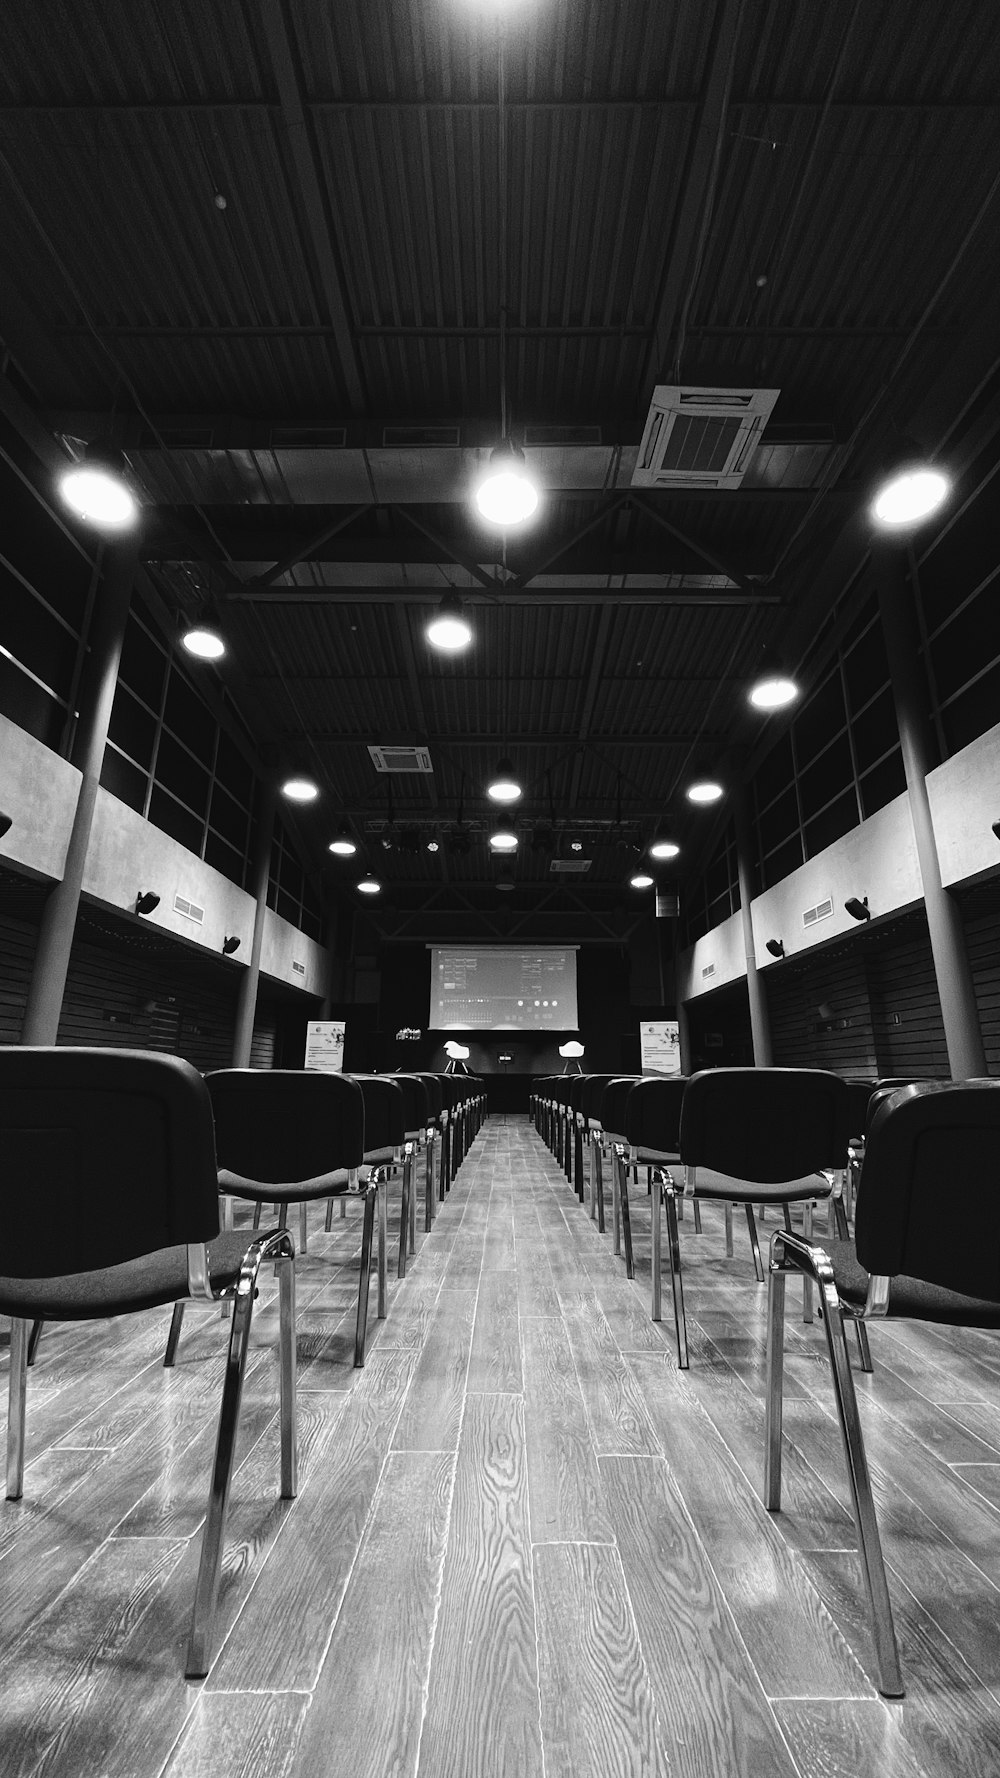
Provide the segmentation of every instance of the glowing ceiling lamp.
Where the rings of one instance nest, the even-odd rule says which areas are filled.
[[[444,652],[457,652],[468,646],[472,640],[472,629],[463,614],[462,602],[457,595],[448,594],[443,598],[435,616],[429,621],[425,629],[427,640],[436,648]]]
[[[313,780],[302,776],[294,776],[288,778],[281,786],[281,793],[287,800],[301,804],[307,804],[315,800],[319,794],[319,787]]]
[[[722,785],[714,781],[698,781],[690,785],[686,792],[687,799],[691,802],[698,805],[710,805],[721,799],[724,793],[724,789]]]
[[[89,446],[82,461],[69,467],[60,475],[58,484],[61,497],[65,503],[79,518],[101,530],[113,533],[126,530],[137,522],[139,511],[138,504],[126,480],[123,460],[119,454],[99,445]]]
[[[496,852],[513,852],[518,846],[518,836],[512,827],[502,826],[490,833],[489,843],[492,850]]]
[[[503,804],[510,804],[521,798],[522,788],[516,778],[511,760],[505,757],[500,760],[496,774],[487,787],[488,796],[495,802]]]
[[[527,522],[538,509],[540,491],[528,472],[523,452],[507,438],[491,452],[489,468],[476,486],[475,503],[480,516],[489,523],[504,529],[514,528]]]
[[[879,527],[891,531],[903,531],[919,524],[939,510],[951,491],[951,480],[944,472],[929,463],[917,445],[907,441],[897,448],[894,458],[879,482],[869,509],[871,517]]]
[[[328,850],[335,855],[346,857],[353,856],[357,850],[357,846],[351,835],[346,822],[341,822],[334,840],[329,843]]]
[[[382,885],[370,871],[358,882],[357,887],[360,892],[367,895],[374,895],[380,893]]]

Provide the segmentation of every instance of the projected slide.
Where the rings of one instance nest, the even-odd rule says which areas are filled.
[[[575,948],[545,946],[532,948],[501,947],[431,948],[431,998],[429,1028],[443,1030],[513,1031],[522,1030],[574,1030],[578,1025]]]

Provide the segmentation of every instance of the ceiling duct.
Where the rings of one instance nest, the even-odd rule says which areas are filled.
[[[773,389],[719,389],[658,385],[655,389],[632,477],[632,486],[656,488],[682,487],[739,488],[780,391]]]
[[[428,748],[410,745],[388,746],[370,745],[367,750],[378,773],[433,773],[433,768]]]

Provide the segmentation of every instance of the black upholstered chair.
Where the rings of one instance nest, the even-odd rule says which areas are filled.
[[[916,1084],[890,1092],[880,1103],[868,1129],[857,1203],[855,1238],[814,1244],[788,1230],[777,1230],[771,1238],[768,1325],[765,1502],[770,1511],[780,1510],[784,1296],[786,1276],[795,1271],[816,1280],[822,1295],[824,1325],[875,1644],[879,1689],[887,1696],[901,1696],[904,1689],[868,1469],[845,1336],[845,1320],[909,1319],[1000,1330],[1000,1195],[996,1183],[1000,1135],[1000,1080]]]
[[[833,1197],[835,1173],[846,1166],[848,1131],[846,1082],[839,1076],[822,1070],[778,1068],[719,1068],[691,1075],[683,1089],[678,1136],[684,1196],[744,1205],[758,1281],[764,1282],[754,1214],[754,1203],[779,1205],[789,1227],[791,1204],[802,1204],[805,1235],[811,1235],[813,1204]],[[687,1368],[687,1344],[678,1246],[671,1221],[671,1265],[680,1367]],[[665,1190],[668,1218],[673,1216],[676,1188],[670,1183]],[[804,1287],[804,1319],[812,1320],[811,1293]],[[839,1219],[843,1217],[842,1200],[834,1199]],[[862,1362],[871,1365],[866,1346],[862,1349]]]
[[[428,1072],[419,1072],[413,1077],[423,1083],[427,1096],[427,1120],[424,1139],[425,1165],[425,1233],[431,1230],[435,1213],[435,1169],[437,1148],[442,1126],[441,1122],[443,1103],[441,1076]]]
[[[416,1198],[414,1188],[414,1176],[416,1157],[426,1146],[429,1117],[429,1087],[420,1075],[396,1073],[391,1078],[397,1083],[403,1095],[404,1123],[402,1189],[400,1211],[400,1234],[397,1276],[405,1279],[407,1252],[415,1253],[416,1213]]]
[[[608,1160],[612,1173],[612,1205],[613,1251],[616,1256],[621,1255],[624,1235],[626,1274],[631,1279],[634,1275],[634,1264],[628,1194],[621,1191],[622,1171],[621,1158],[627,1145],[627,1137],[625,1133],[626,1109],[630,1093],[641,1077],[622,1075],[608,1079],[601,1094],[598,1116],[603,1157]]]
[[[12,1317],[7,1446],[7,1498],[20,1499],[23,1488],[28,1322],[102,1319],[192,1299],[234,1301],[217,1441],[186,1662],[188,1677],[204,1676],[210,1666],[222,1552],[247,1351],[259,1268],[266,1259],[276,1261],[279,1272],[281,1495],[289,1499],[296,1493],[294,1248],[288,1231],[219,1233],[219,1195],[212,1112],[208,1089],[195,1070],[177,1057],[129,1050],[24,1047],[0,1049],[0,1131],[4,1160],[4,1274],[0,1279],[0,1312]]]
[[[290,1205],[358,1192],[365,1197],[365,1212],[354,1363],[364,1363],[373,1221],[376,1207],[377,1188],[361,1184],[359,1174],[365,1137],[364,1103],[359,1089],[345,1076],[306,1070],[229,1069],[210,1072],[205,1078],[214,1116],[220,1194],[255,1203],[275,1202],[283,1228]],[[183,1321],[184,1303],[176,1303],[164,1360],[168,1367],[174,1364]]]
[[[589,1156],[590,1215],[592,1220],[597,1220],[599,1232],[605,1233],[605,1214],[603,1180],[603,1163],[601,1108],[605,1086],[617,1076],[606,1074],[592,1074],[583,1077],[584,1083],[581,1095],[578,1114],[581,1124],[583,1142]]]

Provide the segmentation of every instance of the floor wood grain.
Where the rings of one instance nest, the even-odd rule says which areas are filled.
[[[278,1499],[275,1280],[261,1277],[220,1596],[217,1657],[204,1683],[185,1683],[183,1667],[228,1327],[214,1309],[189,1312],[175,1371],[161,1369],[167,1314],[47,1328],[29,1384],[25,1499],[0,1504],[0,1767],[4,1778],[208,1778],[325,1778],[342,1771],[382,1778],[549,1778],[592,1773],[688,1778],[939,1778],[1000,1772],[1000,1341],[978,1331],[887,1326],[871,1330],[876,1374],[857,1379],[908,1692],[901,1704],[875,1697],[871,1645],[821,1323],[805,1326],[789,1299],[783,1511],[761,1507],[765,1293],[755,1282],[745,1238],[726,1259],[720,1209],[706,1205],[704,1236],[681,1227],[691,1369],[677,1372],[668,1290],[661,1325],[650,1322],[650,1199],[633,1190],[634,1282],[526,1120],[509,1116],[484,1125],[401,1282],[391,1266],[387,1320],[371,1318],[366,1369],[351,1367],[361,1225],[356,1205],[326,1233],[322,1204],[310,1207],[308,1251],[298,1259],[300,1491],[292,1503]]]

